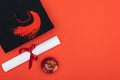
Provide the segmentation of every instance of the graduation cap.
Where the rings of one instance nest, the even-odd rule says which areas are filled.
[[[0,3],[0,44],[4,50],[6,52],[7,52],[33,39],[38,36],[39,36],[44,33],[50,30],[54,27],[47,14],[45,10],[42,5],[41,1],[39,0],[1,0]]]

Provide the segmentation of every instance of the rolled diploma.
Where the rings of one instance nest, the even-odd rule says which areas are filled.
[[[30,53],[29,52],[25,52],[23,53],[22,53],[14,58],[2,64],[2,67],[5,72],[6,72],[24,63],[30,59]],[[50,39],[36,46],[35,49],[34,48],[32,52],[36,55],[41,55],[39,54],[43,53],[48,50],[60,44],[60,41],[57,36],[55,36]]]

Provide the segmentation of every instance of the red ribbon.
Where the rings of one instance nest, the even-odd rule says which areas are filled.
[[[29,48],[23,48],[19,50],[20,55],[23,51],[27,51],[30,52],[30,56],[29,65],[29,69],[31,69],[33,60],[36,60],[34,61],[38,60],[38,56],[34,55],[32,52],[32,51],[35,47],[35,44],[34,44]]]

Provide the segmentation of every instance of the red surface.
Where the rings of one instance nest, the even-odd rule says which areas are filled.
[[[28,70],[28,62],[6,73],[4,72],[0,66],[0,80],[53,80],[120,80],[120,4],[119,6],[120,2],[119,0],[42,0],[44,6],[47,11],[48,14],[55,26],[55,28],[47,33],[30,42],[29,42],[22,46],[21,47],[27,47],[32,44],[35,43],[39,43],[55,35],[58,35],[62,43],[60,46],[56,47],[40,56],[38,61],[34,61],[33,66],[31,70]],[[59,66],[59,70],[53,74],[45,74],[40,68],[40,64],[43,59],[48,56],[52,56],[56,58],[58,61],[60,65]],[[17,49],[19,51],[20,47],[16,49],[6,54],[1,50],[0,53],[0,65],[7,60],[18,55]]]

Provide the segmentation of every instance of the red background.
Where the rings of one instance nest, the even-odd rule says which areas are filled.
[[[4,72],[0,66],[0,80],[120,80],[120,1],[118,0],[42,0],[42,2],[48,14],[55,26],[55,28],[47,33],[23,45],[16,49],[11,51],[7,54],[5,54],[2,50],[1,48],[0,53],[0,65],[4,62],[18,55],[18,50],[22,47],[28,47],[33,43],[37,44],[42,42],[55,35],[58,35],[62,43],[60,46],[58,46],[39,56],[39,60],[34,62],[31,70],[28,70],[28,62],[6,73]],[[52,74],[45,74],[40,68],[40,63],[42,59],[49,56],[54,56],[58,61],[60,65],[59,66],[59,70],[56,72]]]

